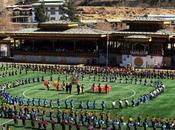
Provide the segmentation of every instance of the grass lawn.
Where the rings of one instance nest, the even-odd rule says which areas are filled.
[[[28,84],[23,86],[20,86],[16,88],[9,89],[8,91],[11,95],[16,96],[16,95],[21,96],[32,99],[33,98],[47,99],[57,101],[57,99],[62,99],[63,101],[68,98],[69,102],[72,98],[76,104],[76,100],[78,104],[79,101],[84,101],[84,103],[88,100],[90,100],[92,103],[94,100],[98,100],[96,101],[99,102],[99,106],[100,108],[100,104],[103,100],[107,102],[110,108],[110,105],[111,101],[117,101],[120,99],[127,99],[129,100],[133,98],[139,97],[139,96],[147,93],[152,90],[153,90],[153,88],[149,86],[130,84],[126,84],[122,83],[122,84],[117,82],[113,83],[107,83],[109,84],[112,86],[112,91],[107,94],[105,93],[94,93],[91,91],[91,87],[94,81],[90,80],[89,82],[88,77],[87,77],[82,81],[80,81],[80,84],[84,84],[84,94],[82,94],[78,95],[76,85],[73,85],[72,94],[67,94],[66,91],[61,91],[63,90],[55,91],[52,87],[48,92],[45,88],[43,84],[43,83]],[[97,84],[100,83],[105,85],[106,83],[107,82],[100,82],[96,81]],[[57,79],[58,75],[53,75],[53,79]],[[65,78],[63,77],[60,79],[62,80]],[[45,79],[49,79],[47,76]],[[69,80],[66,82],[70,82]]]
[[[11,95],[21,97],[19,96],[24,96],[26,100],[28,98],[33,98],[38,99],[38,98],[51,100],[52,99],[55,103],[55,108],[57,99],[62,99],[63,101],[63,108],[64,106],[64,100],[67,99],[70,101],[72,98],[75,102],[75,104],[77,108],[78,106],[77,104],[81,101],[85,102],[84,103],[84,107],[87,100],[90,100],[92,103],[95,99],[98,103],[98,107],[97,112],[101,112],[100,107],[101,109],[101,103],[103,100],[107,102],[107,110],[105,111],[109,111],[113,114],[110,115],[115,119],[115,115],[122,115],[126,117],[133,116],[131,117],[136,117],[140,114],[144,117],[148,115],[149,117],[156,116],[154,117],[169,118],[174,118],[175,116],[175,108],[174,110],[175,102],[175,93],[174,95],[175,89],[175,81],[173,80],[163,80],[164,85],[165,83],[166,88],[164,93],[152,101],[150,101],[137,107],[131,107],[120,109],[111,109],[111,101],[117,101],[120,99],[126,99],[131,100],[132,98],[136,98],[140,96],[141,95],[149,93],[154,88],[150,86],[146,86],[137,84],[137,85],[129,83],[128,84],[116,82],[112,82],[108,83],[112,86],[112,90],[111,92],[107,94],[103,93],[104,94],[94,93],[91,91],[91,87],[93,83],[99,84],[100,83],[105,85],[106,83],[107,82],[97,81],[93,81],[93,78],[89,79],[90,78],[87,74],[84,79],[80,80],[80,84],[84,84],[84,90],[85,90],[84,94],[78,95],[77,96],[77,91],[76,86],[73,86],[72,94],[71,95],[62,90],[56,91],[52,88],[48,92],[44,87],[43,83],[33,83],[24,85],[14,88],[8,89],[8,91]],[[36,77],[44,75],[45,79],[50,79],[50,74],[45,74],[41,72],[35,72],[29,71],[28,74],[22,73],[24,74],[14,76],[10,76],[2,78],[0,78],[0,84],[6,83],[12,81],[14,81],[18,79],[22,79],[30,77]],[[58,74],[53,74],[53,79],[57,80],[59,76],[60,78],[60,84],[64,81],[68,83],[70,82],[70,78],[69,76],[67,81],[66,81],[65,76],[66,75]],[[9,119],[0,119],[0,126],[4,123],[9,121]],[[12,125],[11,127],[12,130],[22,130],[25,129],[21,127],[15,128]],[[57,125],[57,130],[61,130],[60,126]],[[7,123],[13,125],[13,120],[12,122]],[[91,107],[91,109],[87,111],[94,111]],[[0,104],[2,101],[2,99],[0,99]],[[80,111],[79,109],[76,111]],[[30,130],[30,128],[26,129]],[[86,128],[82,129],[85,130]],[[138,129],[141,130],[142,128]],[[49,129],[51,129],[50,126]],[[52,82],[51,85],[52,87]]]

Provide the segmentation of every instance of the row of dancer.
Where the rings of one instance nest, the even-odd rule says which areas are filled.
[[[132,129],[137,130],[142,129],[146,130],[148,129],[159,130],[157,129],[166,130],[171,130],[175,129],[175,120],[173,119],[168,119],[152,117],[147,116],[144,118],[142,118],[142,115],[137,115],[139,116],[134,118],[130,116],[126,118],[122,117],[124,116],[117,115],[113,115],[113,117],[112,117],[110,112],[109,111],[105,113],[103,112],[98,113],[97,111],[90,111],[92,112],[84,111],[79,111],[81,112],[73,111],[62,111],[58,110],[56,113],[49,111],[41,111],[38,109],[36,110],[32,108],[30,111],[27,107],[23,109],[16,109],[16,107],[13,108],[15,109],[9,108],[11,110],[7,113],[2,115],[2,117],[7,118],[13,119],[14,120],[14,124],[15,126],[19,126],[19,120],[21,120],[24,128],[30,125],[31,128],[37,128],[37,124],[38,125],[38,129],[43,129],[41,128],[47,129],[49,124],[51,126],[52,130],[55,130],[58,126],[59,125],[61,126],[62,130],[66,130],[66,126],[70,130],[76,130],[74,129],[81,130],[83,126],[83,128],[87,128],[89,130],[97,129],[101,130],[105,128],[107,130],[120,130],[123,128],[127,128],[127,130],[131,130]],[[28,120],[32,123],[31,124],[27,124],[27,120]]]

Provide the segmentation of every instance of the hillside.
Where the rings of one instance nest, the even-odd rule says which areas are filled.
[[[76,4],[79,5],[87,5],[85,6],[78,6],[77,8],[81,15],[81,19],[86,20],[96,20],[103,21],[106,19],[117,19],[133,17],[137,16],[141,16],[151,14],[162,14],[160,15],[166,14],[171,15],[169,14],[175,15],[175,10],[170,8],[165,9],[163,8],[156,7],[156,6],[164,5],[173,5],[175,2],[170,2],[170,0],[166,0],[167,1],[165,2],[158,3],[152,5],[157,5],[153,7],[155,8],[148,8],[148,3],[149,5],[151,0],[75,0]],[[4,13],[0,12],[1,17],[3,17],[4,18],[0,20],[0,24],[1,30],[7,30],[12,29],[13,31],[13,28],[9,22],[10,22],[10,17],[9,12],[5,11]],[[0,11],[6,7],[7,5],[11,5],[15,3],[16,2],[19,4],[32,4],[30,3],[35,2],[38,0],[25,0],[24,3],[22,2],[23,3],[19,2],[24,0],[4,0],[4,1],[0,3]],[[137,7],[130,7],[131,3],[136,3],[135,6]],[[108,3],[107,5],[113,5],[111,6],[103,6],[101,5],[106,5],[106,3]],[[88,5],[100,5],[98,6],[86,6]],[[154,0],[154,2],[156,1],[158,0]],[[161,0],[161,1],[165,1],[165,0]],[[139,5],[139,6],[136,5],[140,4]]]
[[[133,7],[138,6],[151,7],[155,6],[153,7],[174,7],[175,5],[175,1],[173,0],[72,0],[79,6],[117,6],[115,5],[120,6],[129,6]],[[18,2],[16,3],[30,4],[39,0],[15,0],[13,0]]]
[[[87,20],[93,19],[97,20],[112,19],[128,18],[129,17],[141,16],[150,14],[163,15],[175,15],[175,10],[173,9],[154,8],[150,8],[134,7],[109,7],[95,6],[97,7],[92,6],[88,6],[84,7],[85,6],[81,6],[77,9],[82,12],[81,13],[82,15],[81,14],[82,19]]]
[[[150,6],[150,7],[154,6],[169,7],[167,6],[172,7],[174,7],[175,3],[175,1],[173,0],[74,0],[78,3],[77,4],[85,6],[89,5],[87,6],[105,6],[103,5],[110,6],[118,5],[121,6],[119,5],[126,6],[133,6],[131,7],[135,6],[133,7],[138,6],[142,6],[146,7]]]

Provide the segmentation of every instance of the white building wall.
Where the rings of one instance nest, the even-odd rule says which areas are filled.
[[[59,12],[60,11],[56,11],[56,20],[60,20],[61,16]]]
[[[51,56],[37,56],[21,55],[14,55],[14,59],[15,61],[30,62],[43,62],[58,63],[73,64],[84,64],[88,63],[88,60],[91,64],[93,59],[93,58],[76,57],[67,57]]]
[[[104,64],[106,63],[106,59],[104,55],[103,57],[102,55],[98,58],[93,57],[95,58],[78,57],[69,57],[51,56],[38,56],[20,55],[14,55],[14,59],[15,61],[30,62],[44,62],[57,63],[74,64],[83,64],[92,63],[92,61],[96,60],[96,63],[100,64]],[[129,63],[130,65],[131,63],[132,67],[139,67],[143,68],[150,67],[155,67],[160,68],[163,63],[163,56],[149,56],[151,55],[145,56],[137,56],[127,55],[123,55],[122,58],[122,64],[119,65],[126,67]],[[142,65],[137,66],[135,63],[135,59],[138,58],[142,59],[143,62]]]
[[[122,64],[121,62],[120,66],[124,66],[125,68],[128,64],[132,64],[132,56],[130,55],[122,55]]]
[[[6,44],[0,44],[0,57],[10,57],[10,45]]]
[[[35,12],[33,7],[32,12],[32,22],[36,22],[35,17]]]
[[[124,66],[125,67],[129,64],[133,66],[134,67],[143,67],[141,68],[150,67],[158,67],[158,68],[162,66],[163,64],[163,56],[149,56],[151,55],[145,56],[138,56],[126,55],[122,55],[122,62],[121,66]],[[138,66],[135,62],[136,58],[141,60],[142,62],[142,64]]]

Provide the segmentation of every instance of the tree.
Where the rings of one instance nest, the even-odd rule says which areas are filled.
[[[48,19],[46,11],[46,8],[44,3],[40,3],[42,4],[40,5],[36,8],[35,17],[37,22],[41,23],[42,22],[46,22]]]
[[[70,1],[66,2],[62,10],[62,14],[61,12],[62,15],[61,20],[68,20],[74,22],[78,22],[79,20],[78,12],[77,11],[77,7],[74,0],[68,0]]]

